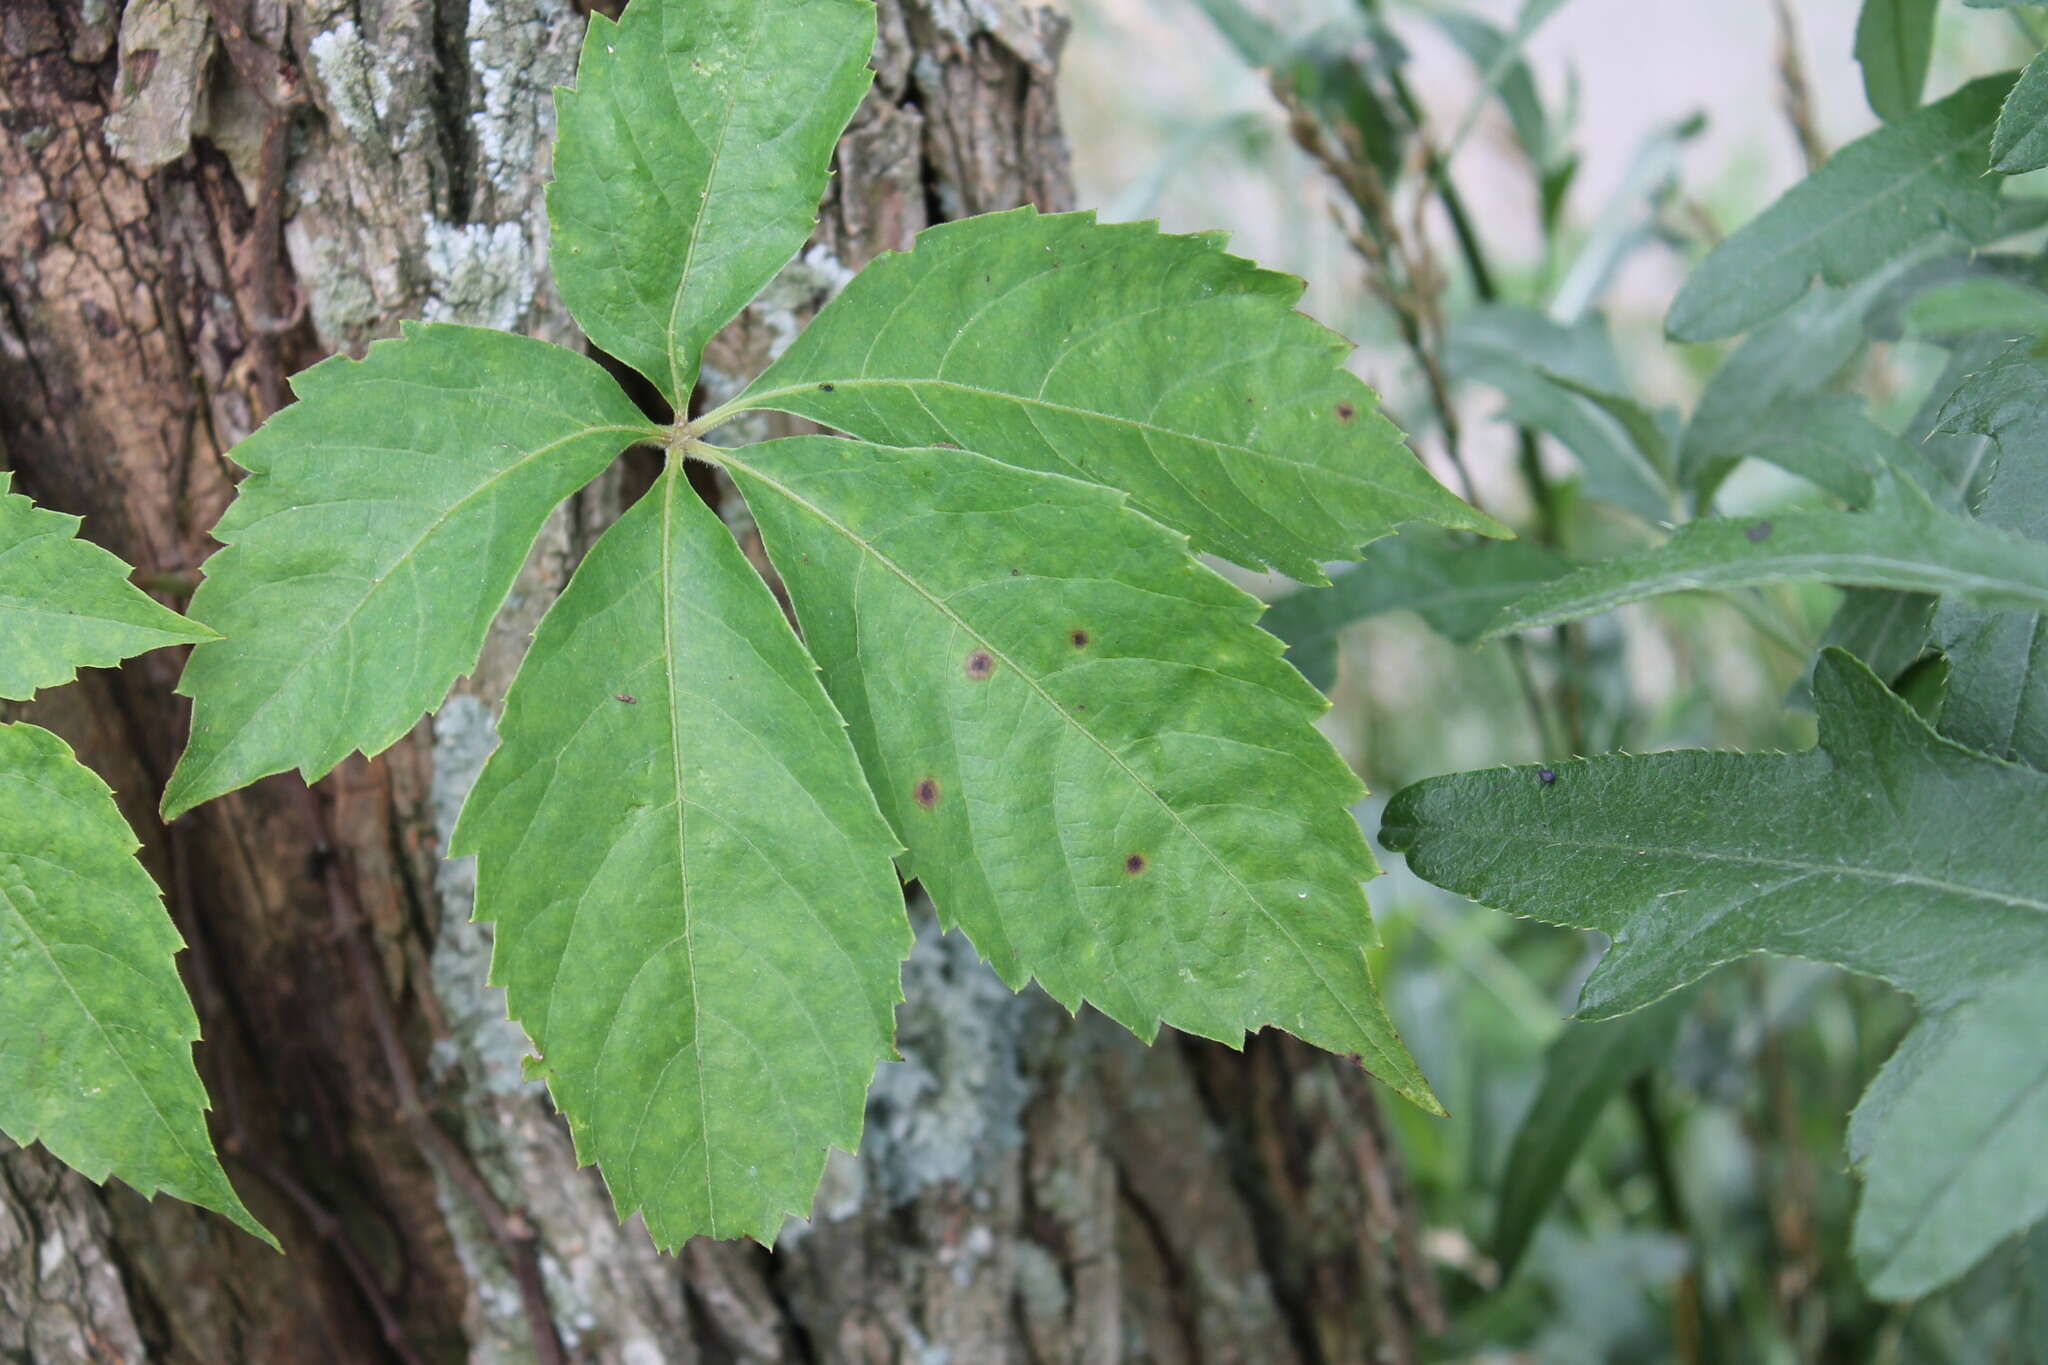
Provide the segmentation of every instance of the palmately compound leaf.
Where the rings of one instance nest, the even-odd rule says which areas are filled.
[[[374,343],[362,362],[333,357],[294,377],[298,402],[280,411],[230,453],[249,473],[213,534],[227,547],[210,558],[190,612],[227,638],[195,648],[178,688],[195,701],[191,740],[168,785],[163,805],[167,818],[270,773],[295,768],[314,781],[355,749],[373,755],[401,737],[478,658],[487,630],[553,507],[600,472],[625,445],[660,436],[595,361],[543,342],[473,327],[408,323],[403,338]]]
[[[173,961],[182,944],[154,884],[134,856],[137,844],[105,784],[79,763],[62,739],[33,725],[0,723],[0,1039],[0,1131],[21,1145],[36,1142],[96,1183],[114,1174],[147,1197],[161,1191],[214,1210],[275,1247],[276,1243],[241,1203],[215,1156],[203,1117],[208,1104],[190,1052],[200,1028]]]
[[[1163,1022],[1236,1046],[1247,1030],[1274,1024],[1325,1049],[1348,1054],[1426,1108],[1436,1104],[1376,998],[1363,951],[1376,941],[1359,880],[1376,870],[1349,809],[1364,789],[1311,723],[1328,703],[1282,661],[1280,642],[1256,627],[1258,603],[1191,558],[1184,539],[1131,509],[1120,492],[954,449],[890,449],[816,436],[717,452],[750,505],[884,809],[909,852],[902,869],[924,882],[944,923],[961,927],[1013,988],[1032,977],[1071,1010],[1084,999],[1148,1040]]]
[[[1917,486],[1887,473],[1877,478],[1872,506],[1866,511],[1795,510],[1764,517],[1706,519],[1685,524],[1662,546],[1590,565],[1544,586],[1505,609],[1488,635],[1555,625],[1668,592],[1746,588],[1784,581],[1804,580],[1942,594],[2001,609],[2048,610],[2048,546],[1938,509]]]
[[[1771,318],[1805,295],[1816,279],[1835,286],[1856,282],[1936,239],[1972,247],[1992,240],[2001,231],[2000,180],[1986,177],[1991,134],[2014,76],[2007,73],[1975,80],[1954,93],[1852,143],[1719,246],[1691,273],[1670,310],[1666,329],[1675,341],[1709,341],[1736,334]]]
[[[679,411],[690,397],[704,344],[791,259],[813,229],[835,144],[871,83],[866,63],[877,31],[873,0],[638,0],[618,22],[593,14],[580,57],[577,88],[559,92],[555,178],[547,193],[551,225],[551,266],[563,300],[591,340],[651,379]]]
[[[1945,598],[1935,615],[1931,631],[1950,661],[1949,683],[1940,723],[1943,732],[1972,747],[2048,770],[2048,612],[1996,610]],[[1945,405],[1938,426],[1946,434],[1976,434],[1992,440],[1996,462],[1978,512],[1981,522],[2040,543],[2048,541],[2048,363],[2033,353],[2031,341],[2022,343],[1964,380]]]
[[[108,667],[132,655],[167,645],[213,640],[215,633],[160,605],[129,582],[129,568],[110,552],[77,537],[80,519],[35,507],[27,497],[10,492],[12,473],[0,470],[0,699],[27,700],[39,689],[71,681],[80,667]]]
[[[479,855],[479,913],[498,922],[492,981],[506,987],[512,1016],[524,1023],[583,1160],[600,1162],[622,1217],[638,1207],[658,1245],[671,1248],[698,1233],[771,1242],[786,1213],[806,1214],[830,1145],[856,1150],[874,1064],[892,1054],[893,1012],[911,931],[890,859],[897,847],[868,790],[842,724],[768,588],[675,467],[598,541],[542,624],[507,701],[500,743],[463,810],[452,851]]]
[[[1098,225],[1090,213],[1044,215],[1027,208],[931,227],[912,250],[875,260],[731,407],[789,411],[865,440],[896,446],[958,446],[1024,468],[1069,475],[1125,490],[1141,510],[1190,536],[1198,547],[1251,567],[1272,566],[1302,581],[1323,582],[1318,561],[1354,558],[1360,547],[1410,520],[1507,535],[1427,475],[1361,381],[1341,368],[1349,343],[1293,310],[1302,283],[1224,253],[1218,235],[1166,236],[1149,223]]]
[[[1956,1276],[2001,1239],[2048,1213],[2048,1181],[2041,1180],[2037,1138],[2045,1084],[2038,1048],[2048,952],[2048,774],[1976,753],[1940,736],[1849,654],[1829,649],[1814,676],[1820,747],[1795,756],[1689,752],[1608,756],[1534,767],[1457,774],[1413,785],[1389,803],[1380,837],[1426,879],[1501,909],[1608,933],[1614,944],[1581,993],[1581,1014],[1603,1019],[1648,1004],[1720,964],[1757,951],[1807,957],[1891,981],[1915,996],[1927,1015],[1865,1097],[1853,1149],[1871,1185],[1854,1237],[1859,1259],[1875,1291],[1894,1297],[1922,1293]]]
[[[1259,624],[1288,644],[1288,659],[1317,687],[1328,690],[1336,678],[1338,636],[1351,624],[1385,612],[1409,609],[1420,613],[1433,629],[1456,643],[1469,644],[1481,637],[1503,608],[1571,570],[1571,563],[1556,553],[1526,540],[1479,546],[1444,532],[1415,529],[1371,546],[1366,560],[1335,575],[1327,588],[1305,587],[1274,600]]]

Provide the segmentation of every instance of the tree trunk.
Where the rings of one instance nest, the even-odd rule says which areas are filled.
[[[16,707],[63,734],[116,789],[191,951],[180,958],[207,1037],[197,1051],[226,1168],[288,1252],[280,1257],[206,1212],[90,1185],[40,1152],[0,1145],[0,1356],[10,1361],[347,1362],[1291,1362],[1408,1361],[1434,1310],[1395,1160],[1360,1073],[1275,1034],[1238,1053],[1169,1035],[1149,1051],[1100,1018],[1005,990],[961,939],[925,930],[907,970],[901,1052],[875,1082],[862,1153],[834,1156],[811,1223],[787,1229],[775,1250],[700,1240],[664,1258],[635,1219],[621,1227],[595,1170],[577,1170],[565,1130],[518,1067],[526,1042],[484,982],[490,931],[471,924],[472,871],[436,853],[492,739],[492,717],[531,629],[587,545],[650,475],[630,458],[555,517],[479,665],[436,716],[379,760],[346,762],[311,799],[294,777],[267,780],[165,826],[152,810],[187,722],[173,652],[160,652]],[[223,454],[286,396],[284,375],[423,314],[578,341],[544,271],[549,88],[570,81],[584,19],[564,0],[129,0],[4,0],[0,24],[0,465],[181,605],[235,477]],[[700,400],[730,391],[857,265],[942,217],[1069,198],[1051,80],[1065,21],[1042,0],[883,0],[877,88],[844,140],[816,243],[714,347]]]

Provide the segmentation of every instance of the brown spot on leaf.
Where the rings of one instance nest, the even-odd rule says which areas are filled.
[[[1337,405],[1335,411],[1339,421],[1348,425],[1356,417],[1356,409],[1354,405],[1348,402],[1342,402]]]
[[[988,679],[994,671],[994,659],[988,651],[977,649],[969,654],[964,665],[964,671],[969,680],[978,682]]]
[[[1070,632],[1070,641],[1075,649],[1084,649],[1090,644],[1091,640],[1088,630],[1077,628]]]
[[[927,810],[935,809],[939,799],[939,787],[935,778],[927,775],[918,782],[915,789],[915,799],[920,806]]]
[[[1769,538],[1774,530],[1773,524],[1768,520],[1761,520],[1745,528],[1745,534],[1750,543],[1760,543]]]
[[[1127,856],[1123,864],[1125,872],[1129,875],[1135,876],[1144,873],[1149,865],[1144,855],[1140,852],[1133,852]]]

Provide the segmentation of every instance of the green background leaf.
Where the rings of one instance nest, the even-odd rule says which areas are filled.
[[[1705,341],[1733,335],[1766,321],[1802,297],[1816,279],[1838,286],[1858,281],[1933,239],[1979,246],[2001,232],[2000,181],[1986,178],[1991,131],[2014,77],[2006,74],[1977,79],[1954,93],[1841,149],[1818,171],[1793,187],[1766,211],[1718,246],[1688,277],[1667,317],[1667,330],[1675,341]]]
[[[576,89],[559,92],[555,179],[548,189],[552,269],[563,300],[591,340],[653,381],[679,412],[688,402],[704,344],[796,254],[813,228],[836,141],[868,89],[876,20],[873,0],[637,0],[618,23],[595,13],[585,36]]]
[[[2048,51],[2044,51],[2029,62],[2011,91],[2001,111],[1994,133],[1992,145],[1992,169],[2007,174],[2025,173],[2048,166]]]
[[[109,667],[133,655],[166,645],[214,640],[215,633],[158,604],[129,582],[129,567],[111,553],[77,537],[80,519],[35,507],[27,497],[10,492],[12,473],[0,470],[0,640],[0,699],[27,700],[39,689],[71,681],[79,667]]]
[[[1756,517],[1707,519],[1683,524],[1664,545],[1590,565],[1541,588],[1507,608],[1488,635],[1555,625],[1667,592],[1745,588],[1794,579],[1948,594],[1995,607],[2048,608],[2048,547],[1939,510],[1917,487],[1889,476],[1880,481],[1874,503],[1868,511],[1797,510]]]
[[[1022,467],[1076,476],[1126,490],[1142,511],[1190,535],[1197,546],[1253,568],[1271,565],[1303,581],[1322,582],[1318,561],[1347,558],[1407,520],[1506,535],[1505,529],[1459,502],[1428,475],[1361,381],[1341,368],[1350,344],[1293,310],[1302,283],[1222,252],[1220,236],[1164,236],[1151,224],[1098,225],[1090,213],[1042,215],[1029,208],[928,228],[910,253],[883,256],[865,269],[731,408],[782,409],[867,440],[898,446],[953,445]]]
[[[1925,1293],[1961,1273],[2005,1236],[2048,1214],[2037,1141],[2048,1091],[2039,1051],[2048,947],[2048,849],[2037,835],[2048,817],[2048,775],[1982,755],[1942,738],[1850,655],[1830,650],[1815,673],[1820,747],[1792,756],[1681,752],[1558,762],[1547,784],[1532,767],[1433,778],[1399,793],[1389,805],[1380,837],[1423,877],[1494,906],[1607,933],[1614,942],[1581,993],[1582,1013],[1601,1019],[1649,1004],[1721,963],[1758,951],[1812,958],[1890,981],[1917,997],[1926,1015],[1864,1097],[1850,1147],[1870,1186],[1854,1235],[1858,1258],[1874,1292],[1893,1298]]]
[[[1543,1081],[1515,1133],[1501,1182],[1491,1251],[1504,1279],[1513,1274],[1543,1218],[1563,1190],[1565,1178],[1608,1103],[1636,1077],[1666,1063],[1693,997],[1680,991],[1637,1013],[1607,1020],[1568,1022],[1545,1054]]]
[[[597,543],[543,623],[507,701],[501,741],[462,813],[452,851],[478,854],[479,917],[498,921],[493,975],[542,1055],[541,1069],[586,1161],[599,1161],[622,1217],[639,1208],[657,1244],[672,1249],[696,1233],[772,1242],[785,1214],[806,1215],[830,1145],[856,1150],[874,1064],[890,1055],[899,968],[912,937],[890,858],[897,845],[875,807],[841,723],[769,590],[678,469],[672,469]]]
[[[29,724],[0,724],[0,1039],[0,1130],[19,1144],[41,1142],[52,1154],[97,1183],[114,1174],[147,1197],[162,1191],[216,1211],[274,1247],[277,1243],[242,1204],[213,1152],[203,1116],[208,1103],[191,1055],[200,1027],[173,962],[183,944],[149,876],[133,856],[138,843],[115,806],[112,793],[57,736]]]
[[[1853,1232],[1852,1250],[1873,1294],[1887,1299],[1915,1296],[1954,1278],[1990,1247],[2048,1215],[2048,1165],[2041,1161],[2041,1136],[2048,1126],[2048,993],[2048,972],[2034,966],[1920,1022],[1863,1097],[1851,1123],[1849,1147],[1867,1186]]]
[[[838,438],[795,438],[718,454],[749,502],[885,812],[909,849],[903,871],[922,880],[946,926],[960,925],[1013,989],[1032,976],[1070,1010],[1084,999],[1149,1041],[1161,1022],[1237,1046],[1246,1030],[1272,1024],[1362,1064],[1422,1105],[1435,1103],[1376,999],[1363,951],[1376,942],[1359,881],[1376,870],[1349,808],[1364,789],[1311,723],[1328,704],[1280,659],[1280,642],[1255,627],[1259,604],[1190,557],[1183,539],[1133,511],[1116,491],[954,450],[890,449]]]
[[[1972,747],[2048,770],[2048,615],[2038,611],[1996,611],[1953,599],[1944,601],[1934,617],[1932,631],[1952,665],[1941,723],[1942,732]],[[1978,514],[1983,524],[2048,543],[2048,364],[2024,342],[1965,380],[1945,406],[1939,425],[1948,434],[1980,434],[1993,441],[1995,462]]]
[[[334,357],[294,377],[298,399],[233,449],[231,456],[251,472],[213,534],[227,547],[210,558],[190,612],[228,638],[195,648],[178,688],[195,700],[191,740],[164,793],[167,817],[268,774],[296,767],[310,782],[352,752],[379,753],[441,702],[454,679],[474,665],[490,623],[553,507],[596,475],[630,442],[659,435],[595,361],[536,340],[452,324],[407,324],[403,339],[375,342],[362,362]]]
[[[1863,72],[1864,89],[1871,109],[1889,123],[1910,116],[1919,106],[1932,51],[1937,0],[1864,0],[1856,32],[1855,56]]]
[[[1542,585],[1569,572],[1571,564],[1554,552],[1527,541],[1476,544],[1442,532],[1417,528],[1371,546],[1367,560],[1336,574],[1327,588],[1304,587],[1272,602],[1259,624],[1288,644],[1288,659],[1317,687],[1327,691],[1336,678],[1338,636],[1345,627],[1375,615],[1394,610],[1415,610],[1437,631],[1461,645],[1475,642],[1505,607]]]
[[[1500,390],[1510,400],[1503,419],[1548,433],[1563,443],[1584,467],[1586,492],[1656,522],[1670,519],[1673,499],[1659,461],[1644,448],[1631,424],[1601,400],[1627,392],[1628,386],[1602,318],[1593,314],[1568,327],[1532,309],[1493,305],[1468,313],[1453,327],[1445,349],[1445,364],[1458,378],[1480,381]]]

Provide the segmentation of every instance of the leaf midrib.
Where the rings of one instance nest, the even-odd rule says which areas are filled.
[[[1494,838],[1505,844],[1535,844],[1547,849],[1656,855],[1699,861],[1825,875],[1842,875],[1887,886],[1910,885],[1972,899],[2048,914],[2048,902],[1913,873],[1893,872],[1852,863],[1824,863],[1795,858],[1775,858],[1710,848],[1704,849],[1632,840],[1602,840],[1522,833],[1463,822],[1439,824],[1438,831],[1454,831],[1458,836]],[[1410,828],[1420,833],[1423,827],[1419,821]]]
[[[732,449],[716,449],[715,458],[742,471],[809,512],[897,578],[1001,664],[1012,670],[1056,715],[1104,754],[1138,789],[1148,796],[1266,919],[1287,939],[1322,987],[1356,1029],[1362,1044],[1371,1049],[1390,1075],[1399,1075],[1402,1069],[1386,1051],[1372,1027],[1354,1011],[1350,1003],[1325,974],[1319,962],[1309,954],[1283,918],[1275,914],[1236,872],[1126,760],[1047,693],[1037,678],[864,537],[795,490],[741,458]]]
[[[687,850],[685,773],[679,687],[674,664],[678,656],[674,610],[673,517],[677,486],[683,477],[680,468],[665,470],[661,511],[660,584],[663,642],[662,663],[670,737],[670,754],[677,800],[674,804],[677,864],[681,886],[683,927],[681,936],[691,985],[692,1047],[701,1053],[704,1044],[702,1028],[702,991],[695,960],[693,911]],[[718,1228],[712,1167],[712,1133],[702,1056],[692,1059],[698,1094],[700,1145],[703,1154],[706,1215],[710,1228]]]
[[[1924,575],[1913,580],[1840,579],[1853,585],[1910,591],[1967,592],[1974,588],[1990,588],[2040,604],[2036,609],[2048,611],[2048,592],[2014,579],[1957,570],[1941,561],[1869,552],[1795,552],[1765,559],[1712,563],[1671,571],[1671,576],[1652,574],[1597,593],[1564,597],[1564,582],[1557,584],[1562,602],[1530,613],[1515,612],[1489,631],[1489,636],[1553,624],[1662,594],[1657,585],[1666,585],[1662,591],[1722,591],[1769,582],[1778,572],[1769,566],[1781,565],[1802,575],[1840,578],[1829,569],[1933,568],[1941,571],[1941,585],[1930,587],[1934,575]],[[1723,571],[1731,572],[1728,580],[1685,582]],[[1752,582],[1749,573],[1766,573],[1772,576]]]
[[[727,85],[727,97],[715,141],[707,146],[710,155],[704,180],[705,193],[697,208],[671,304],[665,336],[673,399],[681,404],[689,395],[683,381],[685,368],[677,342],[678,321],[705,223],[710,215],[713,189],[724,161],[723,152],[740,99],[738,81]],[[756,21],[739,64],[743,71],[751,72],[754,58],[767,23],[763,15],[766,0],[758,0],[752,9]],[[678,117],[687,125],[687,117],[682,117],[679,93],[676,97]],[[669,11],[663,10],[659,20],[665,24]],[[664,507],[664,530],[667,525],[667,511]]]
[[[1179,430],[1139,419],[953,380],[916,376],[835,378],[827,381],[839,389],[900,387],[913,390],[920,386],[952,390],[1043,409],[1066,416],[1127,426],[1147,434],[1185,440],[1398,496],[1409,496],[1402,490],[1335,465],[1321,465],[1209,435]],[[764,407],[786,411],[775,400],[818,389],[819,380],[745,395],[732,406],[733,411]]]

